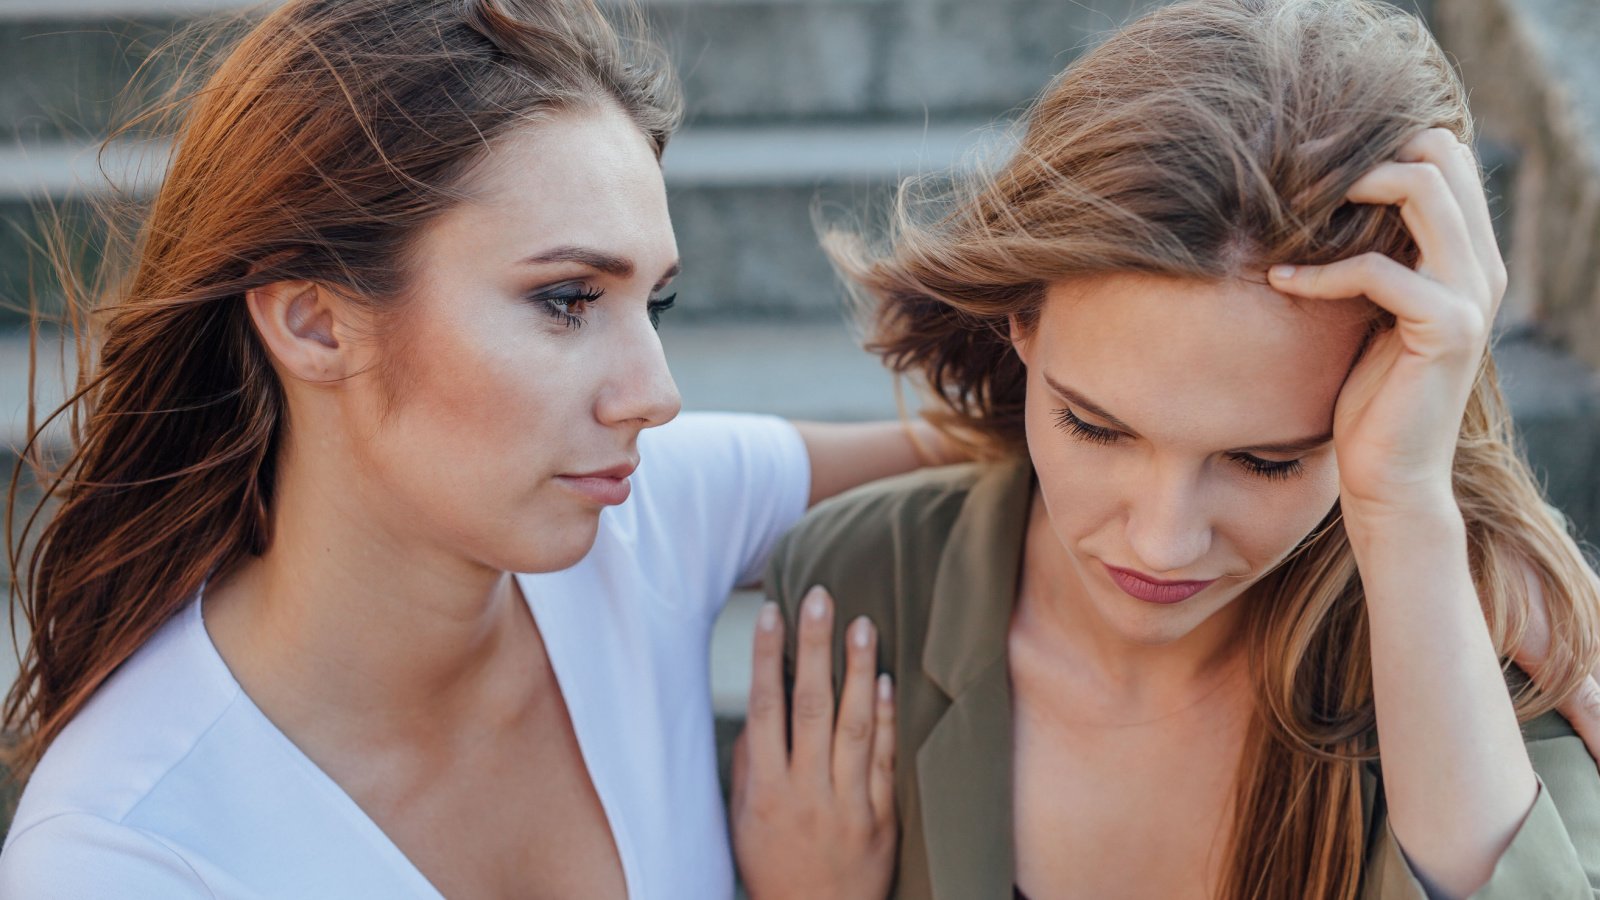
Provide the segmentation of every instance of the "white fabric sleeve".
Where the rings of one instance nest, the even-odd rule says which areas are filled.
[[[159,840],[138,829],[85,813],[68,813],[48,818],[9,838],[0,860],[0,897],[39,900],[215,900],[215,895],[183,858]]]
[[[714,614],[734,587],[757,582],[778,539],[804,515],[810,491],[810,462],[803,439],[794,424],[775,416],[715,413],[683,414],[667,425],[644,432],[640,438],[641,465],[637,486],[644,495],[640,514],[649,520],[648,526],[671,551],[688,586],[695,586]]]

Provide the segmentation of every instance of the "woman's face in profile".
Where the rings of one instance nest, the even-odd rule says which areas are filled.
[[[1262,284],[1240,281],[1200,282],[1118,273],[1053,284],[1032,333],[1014,333],[1014,342],[1027,367],[1026,423],[1028,444],[1050,526],[1087,593],[1088,606],[1117,633],[1141,644],[1164,644],[1191,633],[1284,559],[1324,518],[1338,497],[1338,472],[1331,439],[1334,404],[1368,325],[1365,302],[1310,303],[1291,300]]]
[[[429,529],[423,537],[443,550],[503,571],[551,571],[577,563],[593,544],[601,509],[624,498],[640,430],[669,421],[680,406],[653,323],[651,306],[677,269],[677,252],[660,167],[644,135],[618,110],[560,114],[499,139],[464,185],[469,197],[442,214],[421,237],[415,253],[417,276],[378,348],[384,377],[353,393],[350,425],[368,488],[399,528]]]

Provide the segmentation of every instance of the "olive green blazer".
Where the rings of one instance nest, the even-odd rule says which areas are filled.
[[[836,597],[839,623],[867,614],[880,628],[880,667],[893,675],[897,688],[897,797],[902,831],[893,897],[909,900],[1007,900],[1013,896],[1012,731],[1007,634],[1016,593],[1032,478],[1031,465],[1016,462],[929,470],[867,486],[820,505],[780,542],[766,575],[767,591],[782,606],[788,625],[786,659],[791,677],[798,607],[806,588],[821,583]],[[1569,724],[1553,713],[1529,723],[1524,730],[1530,756],[1542,783],[1540,797],[1478,898],[1518,900],[1600,897],[1600,772]],[[1365,900],[1424,900],[1425,895],[1388,827],[1377,763],[1363,767],[1367,851],[1362,890]],[[836,643],[836,677],[842,675],[842,644]]]

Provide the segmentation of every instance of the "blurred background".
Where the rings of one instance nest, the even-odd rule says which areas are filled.
[[[687,408],[772,412],[798,418],[847,421],[896,415],[891,380],[855,344],[842,314],[842,293],[816,245],[815,215],[834,219],[864,210],[903,176],[957,164],[1005,138],[992,124],[1014,116],[1034,92],[1095,39],[1159,0],[644,0],[645,10],[679,67],[688,101],[688,124],[664,158],[671,205],[685,267],[676,310],[661,332]],[[1472,92],[1497,225],[1513,277],[1498,333],[1500,370],[1530,455],[1553,500],[1589,540],[1600,533],[1600,156],[1600,0],[1415,0],[1404,5],[1426,19],[1459,64]],[[157,44],[184,24],[239,8],[228,0],[0,0],[0,343],[0,463],[9,474],[26,425],[28,379],[25,298],[41,274],[39,209],[47,202],[71,217],[110,180],[140,192],[160,178],[139,147],[118,146],[96,158],[124,85]],[[756,598],[736,595],[716,632],[713,690],[721,731],[730,735],[742,713]],[[39,394],[46,402],[59,397],[62,368],[47,334]],[[0,644],[0,684],[8,684],[15,667],[8,641]]]

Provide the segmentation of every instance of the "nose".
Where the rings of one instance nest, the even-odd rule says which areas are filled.
[[[609,425],[632,424],[641,428],[655,427],[671,421],[681,409],[681,398],[666,362],[664,349],[654,328],[641,316],[640,321],[628,328],[615,349],[617,361],[613,376],[603,388],[596,403],[596,415],[602,423]]]
[[[1166,466],[1145,472],[1141,478],[1133,482],[1131,501],[1128,505],[1126,537],[1132,551],[1146,574],[1158,577],[1175,577],[1196,575],[1192,567],[1208,554],[1213,535],[1212,522],[1207,509],[1198,472],[1177,466]]]

